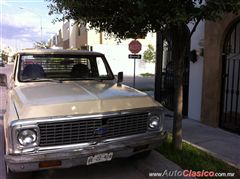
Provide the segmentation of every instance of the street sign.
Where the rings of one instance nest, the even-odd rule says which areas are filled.
[[[128,57],[130,59],[134,59],[134,68],[133,81],[133,86],[135,89],[135,78],[136,64],[136,59],[141,59],[141,55],[135,54],[129,54]]]
[[[142,47],[141,43],[140,42],[136,40],[132,40],[129,44],[129,51],[134,54],[139,53],[141,51]]]
[[[128,58],[133,59],[141,59],[141,55],[134,54],[130,54],[129,53]]]

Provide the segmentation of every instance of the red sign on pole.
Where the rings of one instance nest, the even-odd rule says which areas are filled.
[[[129,51],[134,54],[139,53],[141,51],[142,47],[141,43],[140,42],[136,40],[132,40],[129,44]]]

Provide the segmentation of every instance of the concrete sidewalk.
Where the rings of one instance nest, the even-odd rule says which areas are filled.
[[[189,142],[206,151],[215,157],[225,161],[230,164],[231,164],[240,169],[240,136],[236,134],[225,131],[219,128],[215,128],[207,126],[197,121],[192,120],[188,119],[184,119],[182,124],[183,128],[183,139]],[[168,132],[172,132],[172,130],[173,118],[167,117],[165,121],[165,125],[166,129]]]

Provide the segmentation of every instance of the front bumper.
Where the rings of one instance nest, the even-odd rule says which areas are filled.
[[[117,140],[105,143],[100,143],[82,148],[77,148],[69,150],[59,150],[48,152],[50,153],[44,152],[40,152],[28,154],[16,155],[5,155],[5,160],[7,164],[11,171],[18,172],[35,171],[45,169],[40,167],[38,163],[45,161],[58,161],[62,164],[59,166],[46,168],[67,168],[80,165],[86,165],[88,156],[97,155],[95,154],[113,152],[113,158],[128,157],[137,153],[155,148],[162,143],[162,141],[166,138],[167,134],[166,132],[158,132],[156,133],[149,133],[139,136],[135,136],[120,140]]]

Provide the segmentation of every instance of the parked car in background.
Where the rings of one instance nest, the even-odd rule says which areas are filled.
[[[0,74],[0,84],[8,87],[9,91],[7,107],[4,117],[5,151],[5,159],[9,178],[31,178],[31,171],[44,170],[52,168],[66,168],[81,165],[91,165],[100,162],[110,161],[115,158],[123,157],[127,157],[138,154],[147,154],[165,139],[166,133],[163,128],[164,116],[164,108],[151,97],[144,93],[137,90],[121,84],[124,75],[120,72],[116,80],[104,55],[100,53],[74,50],[66,50],[40,49],[38,50],[27,50],[19,52],[15,61],[14,70],[10,80],[7,80],[3,74]],[[5,83],[9,81],[8,85]]]
[[[0,58],[0,66],[3,67],[5,66],[4,62],[2,58]]]

